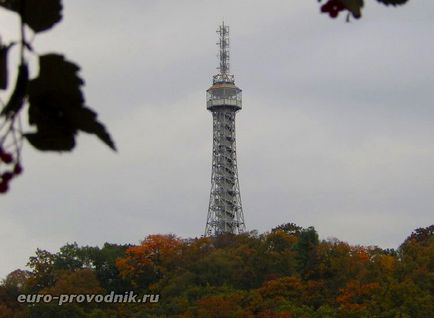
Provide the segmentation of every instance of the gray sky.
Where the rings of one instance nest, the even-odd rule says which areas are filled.
[[[107,125],[120,150],[116,155],[91,135],[81,134],[73,154],[39,153],[26,144],[24,152],[25,173],[13,182],[11,192],[0,198],[0,278],[16,268],[23,268],[37,247],[55,252],[66,243],[75,241],[81,245],[100,245],[105,242],[136,243],[151,233],[174,233],[183,237],[198,237],[204,232],[210,188],[212,135],[211,114],[206,110],[205,95],[217,66],[216,28],[223,18],[231,28],[232,69],[238,86],[243,89],[243,109],[237,116],[237,144],[241,192],[247,228],[262,232],[282,223],[293,222],[306,227],[313,224],[322,238],[333,237],[355,244],[397,247],[414,229],[433,224],[434,190],[434,42],[432,37],[434,1],[413,1],[401,8],[386,8],[371,0],[367,3],[362,20],[347,24],[342,15],[336,22],[321,14],[316,0],[222,1],[197,0],[171,1],[101,1],[68,0],[64,4],[64,21],[51,31],[38,36],[33,44],[38,52],[61,52],[82,66],[87,104],[98,112],[101,120]],[[0,30],[5,39],[15,37],[18,22],[13,15],[0,12]]]

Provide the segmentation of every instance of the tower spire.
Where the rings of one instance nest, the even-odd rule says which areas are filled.
[[[219,47],[219,55],[218,53],[219,61],[219,65],[217,68],[220,72],[212,78],[214,83],[221,82],[219,83],[223,82],[234,83],[234,76],[230,74],[230,40],[229,33],[230,31],[229,26],[225,25],[223,20],[222,24],[216,31],[219,36],[219,40],[217,44]]]

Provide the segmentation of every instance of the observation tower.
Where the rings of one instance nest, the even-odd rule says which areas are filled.
[[[217,31],[219,38],[217,45],[219,46],[219,59],[218,74],[213,76],[213,84],[207,91],[207,109],[212,113],[213,121],[213,139],[212,162],[211,187],[209,205],[205,232],[205,236],[218,235],[224,233],[229,233],[238,234],[245,231],[244,217],[242,207],[238,174],[236,151],[235,119],[236,113],[242,109],[242,90],[235,85],[234,75],[230,74],[229,29],[223,22]]]

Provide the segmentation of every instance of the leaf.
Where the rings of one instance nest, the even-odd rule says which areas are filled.
[[[1,46],[0,44],[0,89],[6,89],[8,86],[8,71],[7,67],[8,55],[9,47],[7,46]]]
[[[25,24],[26,24],[35,32],[40,32],[45,31],[51,28],[62,19],[62,0],[7,0],[5,1],[0,1],[0,6],[20,14]]]
[[[79,130],[96,135],[106,144],[115,151],[115,146],[109,134],[101,123],[97,121],[97,114],[83,105],[85,101],[80,88],[85,82],[77,75],[79,68],[76,64],[66,61],[62,55],[52,54],[40,56],[40,72],[38,77],[29,83],[28,91],[30,107],[29,108],[29,124],[36,126],[38,132],[34,133],[26,134],[26,137],[33,146],[40,150],[69,151],[73,149],[75,145],[75,136]]]
[[[19,67],[16,85],[12,94],[7,104],[2,111],[0,115],[12,116],[20,111],[24,103],[24,98],[25,98],[28,81],[29,73],[27,64],[21,64]]]
[[[362,9],[364,5],[364,1],[362,0],[340,0],[341,2],[350,13],[356,18],[360,18],[361,16],[361,9]]]
[[[8,57],[9,49],[17,43],[13,42],[12,42],[7,45],[2,45],[0,39],[0,89],[7,89],[8,85]]]
[[[407,2],[409,1],[407,0],[376,0],[379,2],[383,4],[389,6],[387,5],[391,5],[395,6],[398,5],[402,5],[406,3]]]
[[[23,134],[32,146],[33,145],[36,149],[43,151],[71,151],[75,146],[75,139],[73,134],[62,134],[59,132],[55,133],[51,133],[45,134],[41,132],[36,133],[29,133]]]
[[[100,139],[102,141],[115,151],[116,149],[115,145],[110,135],[107,131],[104,125],[97,121],[96,120],[97,114],[90,109],[85,107],[84,107],[79,111],[71,113],[71,120],[79,130],[97,135]]]

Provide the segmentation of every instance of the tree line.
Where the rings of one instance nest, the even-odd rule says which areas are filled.
[[[105,244],[101,247],[79,246],[75,243],[65,245],[55,254],[39,248],[29,259],[28,270],[17,270],[10,273],[0,285],[0,317],[166,317],[170,318],[205,317],[233,318],[243,317],[278,318],[301,317],[434,317],[434,225],[417,229],[396,249],[385,249],[375,246],[351,245],[336,239],[320,240],[314,227],[303,228],[289,222],[260,235],[255,231],[238,235],[227,234],[218,236],[182,239],[174,235],[153,234],[146,237],[140,244],[134,245]],[[125,304],[71,303],[60,306],[55,303],[23,304],[16,301],[19,294],[108,294],[112,292],[119,294],[131,291],[141,294],[160,294],[160,302],[152,304]]]

